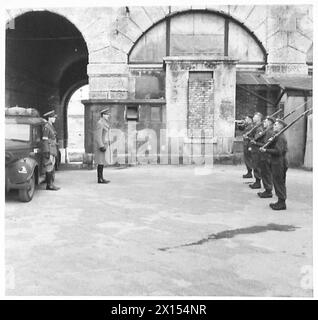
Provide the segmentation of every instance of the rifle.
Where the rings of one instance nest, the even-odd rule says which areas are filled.
[[[293,110],[291,111],[281,119],[284,120],[285,119],[292,114],[297,110],[307,104],[308,102],[307,101],[303,103],[297,107]]]
[[[249,138],[248,136],[252,133],[252,132],[263,124],[261,121],[260,123],[256,125],[247,132],[245,133],[243,137],[250,139]],[[275,112],[271,115],[269,116],[273,117],[280,113],[282,110],[281,108]]]
[[[293,110],[288,113],[288,114],[281,118],[283,120],[290,116],[292,114],[297,110],[307,104],[307,101],[301,104]],[[263,131],[255,138],[253,139],[256,141],[257,141],[265,135],[268,130],[267,129]]]
[[[275,134],[270,138],[269,139],[261,148],[265,149],[266,148],[279,136],[289,128],[301,118],[311,111],[312,111],[312,108],[307,110],[300,115],[294,120],[280,131]]]

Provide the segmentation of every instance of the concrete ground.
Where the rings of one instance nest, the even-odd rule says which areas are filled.
[[[144,166],[121,169],[110,168],[103,170],[112,183],[105,185],[96,185],[95,170],[63,170],[57,173],[56,182],[62,189],[56,192],[45,191],[42,184],[30,203],[19,203],[14,192],[6,197],[6,253],[7,295],[51,295],[156,296],[312,296],[312,173],[298,169],[290,169],[287,174],[288,210],[279,212],[273,211],[267,205],[275,199],[258,199],[255,190],[251,190],[241,176],[244,172],[243,166],[228,166],[222,165],[214,167],[208,176],[190,166]]]

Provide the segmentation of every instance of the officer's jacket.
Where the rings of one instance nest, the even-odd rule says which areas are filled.
[[[97,123],[97,124],[95,132],[95,141],[98,149],[102,147],[106,147],[107,142],[109,139],[109,134],[110,126],[108,122],[105,119],[101,118]]]
[[[269,148],[265,149],[267,150],[265,151],[271,155],[271,163],[277,165],[287,166],[287,161],[286,154],[288,150],[286,138],[284,134],[281,134],[270,144]]]
[[[48,122],[46,122],[44,126],[42,138],[43,146],[43,152],[48,152],[51,154],[49,155],[57,156],[57,134],[55,128]]]

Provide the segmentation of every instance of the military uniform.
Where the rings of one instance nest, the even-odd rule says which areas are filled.
[[[260,152],[259,155],[259,165],[262,183],[265,190],[265,193],[258,193],[258,194],[261,198],[266,197],[271,197],[273,186],[272,174],[271,169],[271,157],[269,153],[264,153]],[[258,139],[256,136],[255,138],[257,141],[256,146],[260,147],[269,140],[270,137],[272,137],[274,133],[272,128],[271,128],[267,130],[266,129],[262,137]]]
[[[55,129],[53,125],[50,121],[47,121],[44,126],[43,130],[42,139],[43,156],[44,165],[46,173],[47,190],[57,190],[61,189],[57,187],[53,184],[54,176],[54,170],[55,166],[56,158],[58,154],[57,141],[57,134]],[[57,117],[54,111],[50,111],[42,115],[48,119]]]
[[[42,137],[43,143],[43,152],[45,153],[49,153],[49,158],[45,156],[44,164],[47,172],[51,172],[54,168],[55,163],[57,155],[58,155],[57,146],[57,134],[55,129],[53,125],[48,122],[46,122],[43,129],[43,133]]]
[[[261,173],[260,166],[260,153],[259,148],[256,144],[249,143],[248,148],[251,154],[251,159],[252,159],[251,163],[253,171],[254,177],[256,180],[254,184],[250,185],[251,188],[260,188]],[[251,140],[257,139],[258,135],[260,135],[263,130],[264,130],[262,124],[254,129],[250,135]]]
[[[109,143],[109,139],[110,125],[108,120],[103,117],[104,114],[109,115],[110,113],[110,108],[106,108],[100,112],[101,118],[98,120],[94,134],[94,146],[95,162],[97,165],[97,179],[98,183],[109,183],[110,181],[103,179],[103,167],[107,164],[106,155],[107,146]]]
[[[271,170],[272,174],[275,193],[278,198],[278,203],[284,204],[287,197],[286,192],[286,174],[288,167],[288,162],[286,156],[287,150],[288,152],[287,141],[285,135],[281,133],[274,141],[266,150],[266,153],[270,154],[271,158]]]
[[[249,145],[249,139],[245,138],[244,139],[244,134],[245,134],[252,129],[253,125],[253,123],[248,123],[250,124],[238,125],[238,129],[243,131],[243,152],[244,160],[247,170],[247,175],[242,176],[245,177],[243,176],[249,177],[253,177],[251,176],[252,168],[252,162],[251,153],[248,149]]]
[[[95,146],[94,150],[95,156],[95,160],[96,164],[102,165],[106,165],[107,163],[106,156],[105,152],[107,148],[107,144],[109,140],[109,132],[110,128],[109,123],[104,119],[102,118],[98,120],[95,132]],[[105,151],[101,151],[104,149],[105,147]]]

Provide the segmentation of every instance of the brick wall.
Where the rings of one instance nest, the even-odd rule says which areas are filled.
[[[209,129],[213,128],[213,123],[214,119],[213,115],[214,99],[213,92],[214,94],[214,82],[211,75],[213,74],[209,73],[210,77],[204,76],[201,78],[197,76],[195,78],[191,77],[191,72],[190,74],[189,82],[189,86],[188,119],[188,126],[190,136],[193,130],[204,129]]]

